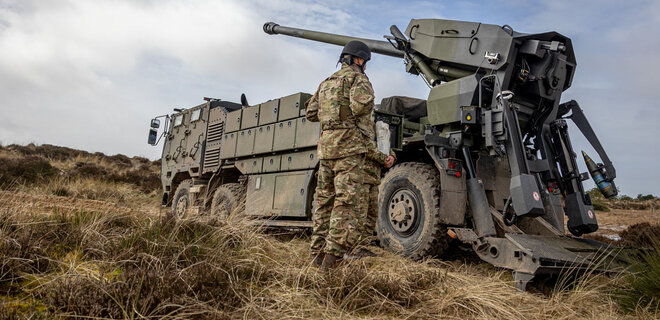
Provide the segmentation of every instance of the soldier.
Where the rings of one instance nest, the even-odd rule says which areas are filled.
[[[341,261],[345,253],[349,252],[361,237],[360,230],[361,226],[359,202],[363,192],[365,178],[364,169],[371,140],[364,132],[364,128],[373,128],[371,116],[374,105],[374,95],[372,85],[365,74],[366,62],[370,60],[371,52],[367,45],[359,41],[351,41],[345,45],[340,56],[341,69],[323,81],[316,92],[306,104],[306,116],[309,121],[320,122],[322,130],[318,145],[319,167],[316,192],[317,208],[313,215],[313,230],[311,242],[311,250],[314,257],[314,263],[326,270],[337,266]]]

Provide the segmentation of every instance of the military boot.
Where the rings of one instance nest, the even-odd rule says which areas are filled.
[[[321,252],[314,255],[313,261],[312,261],[315,266],[320,267],[321,267],[322,264],[325,256],[325,253]]]
[[[367,257],[373,257],[377,256],[377,255],[368,249],[363,247],[357,249],[350,253],[346,253],[344,256],[345,261],[346,260],[356,260]]]
[[[322,271],[328,271],[335,268],[341,264],[343,260],[343,257],[334,255],[332,254],[325,254],[325,256],[322,263],[321,268]]]

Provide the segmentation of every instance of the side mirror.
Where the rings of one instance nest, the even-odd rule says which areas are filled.
[[[151,128],[156,129],[158,129],[160,126],[160,120],[158,119],[152,119],[151,122]]]
[[[158,130],[154,128],[151,128],[149,131],[148,140],[148,144],[152,145],[152,146],[156,145],[157,140],[158,136]],[[153,122],[152,125],[153,127]]]

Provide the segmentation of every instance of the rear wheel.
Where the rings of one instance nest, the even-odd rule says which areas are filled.
[[[213,216],[221,218],[227,218],[230,214],[244,211],[245,207],[245,191],[243,186],[238,183],[229,183],[222,185],[215,191],[211,207],[211,212]]]
[[[386,248],[414,259],[419,259],[429,256],[439,256],[448,248],[450,238],[446,234],[447,229],[440,221],[440,179],[437,171],[431,164],[417,163],[402,163],[389,170],[381,182],[379,194],[379,216],[377,222],[378,237],[382,246]]]
[[[190,206],[190,189],[192,186],[192,180],[186,179],[181,182],[177,187],[174,196],[172,204],[172,213],[175,218],[180,219],[185,217],[187,210]]]

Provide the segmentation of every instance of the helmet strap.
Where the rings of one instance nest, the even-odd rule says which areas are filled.
[[[355,64],[360,68],[361,73],[365,74],[363,73],[365,73],[365,68],[367,61],[362,61],[364,62],[360,65]]]
[[[337,64],[345,63],[350,66],[354,64],[359,67],[360,71],[364,74],[364,65],[365,67],[367,61],[365,61],[360,65],[354,62],[354,56],[350,55],[346,56],[347,55],[342,55],[338,61]]]
[[[339,58],[338,64],[345,63],[350,66],[351,65],[353,64],[353,57],[349,55],[347,57],[343,55]]]

